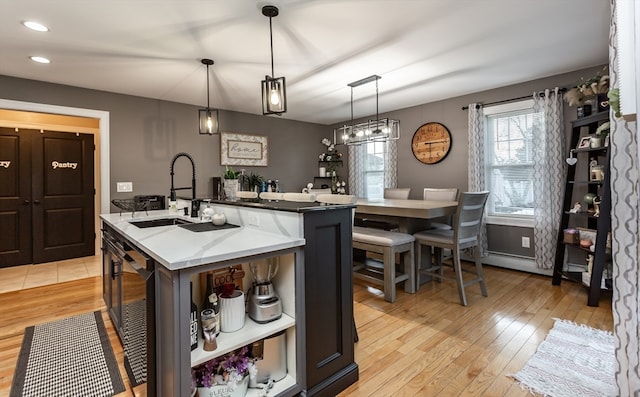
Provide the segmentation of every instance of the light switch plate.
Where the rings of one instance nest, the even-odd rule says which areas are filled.
[[[117,192],[131,192],[133,191],[132,182],[117,182]]]

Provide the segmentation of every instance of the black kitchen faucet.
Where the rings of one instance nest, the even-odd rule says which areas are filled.
[[[189,153],[181,152],[176,154],[172,160],[170,168],[171,183],[170,196],[170,201],[176,201],[176,190],[183,190],[192,189],[192,200],[196,200],[196,189],[195,168],[195,164],[193,159]],[[185,157],[189,159],[191,163],[192,169],[192,187],[186,187],[174,188],[174,165],[176,160],[181,157]]]

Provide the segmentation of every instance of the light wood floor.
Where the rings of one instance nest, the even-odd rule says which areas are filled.
[[[360,339],[356,346],[356,358],[360,371],[360,380],[339,396],[521,396],[528,395],[507,375],[520,369],[546,335],[556,317],[612,331],[611,299],[606,294],[598,308],[586,307],[586,291],[583,287],[567,282],[558,287],[551,286],[550,278],[485,266],[489,295],[488,299],[481,296],[477,284],[468,288],[469,307],[460,307],[454,285],[447,283],[431,283],[423,285],[415,296],[399,291],[395,304],[384,302],[381,291],[357,280],[354,289],[355,317]],[[143,390],[131,391],[124,369],[122,348],[106,313],[102,297],[100,276],[22,290],[0,293],[0,396],[8,396],[25,327],[95,310],[101,310],[127,391],[120,396],[145,395]]]

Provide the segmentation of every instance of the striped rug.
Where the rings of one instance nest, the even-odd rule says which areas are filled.
[[[527,362],[522,370],[511,376],[520,382],[523,387],[540,394],[551,397],[616,396],[616,389],[614,375],[615,368],[614,341],[613,335],[609,332],[596,329],[583,325],[579,325],[569,321],[556,319],[554,326],[550,331],[545,340],[541,343],[536,352]]]

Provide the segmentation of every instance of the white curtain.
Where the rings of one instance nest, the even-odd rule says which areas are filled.
[[[610,110],[610,183],[612,203],[613,308],[616,366],[615,376],[618,396],[636,396],[640,395],[640,251],[640,207],[638,186],[640,182],[640,162],[636,122],[627,122],[622,119],[616,119]],[[610,84],[612,88],[620,88],[617,64],[618,49],[617,44],[617,26],[615,22],[616,3],[628,0],[610,0],[611,8],[611,23],[609,39],[609,56]],[[636,93],[635,87],[622,87]],[[636,102],[640,99],[640,95],[636,95]]]
[[[558,228],[562,211],[564,178],[566,173],[566,168],[564,142],[563,101],[557,87],[553,91],[547,90],[542,93],[534,93],[534,111],[542,113],[542,117],[536,118],[533,124],[533,181],[536,194],[534,202],[534,234],[535,260],[538,268],[547,269],[553,268],[557,245]]]
[[[486,171],[485,156],[485,124],[483,108],[481,104],[473,103],[468,106],[469,111],[468,116],[469,153],[468,172],[468,183],[469,191],[476,192],[488,190],[486,186],[486,180],[485,175]],[[487,256],[488,250],[486,226],[486,222],[483,222],[480,237],[480,252],[481,256]]]
[[[353,145],[348,147],[349,161],[348,160],[349,172],[349,178],[350,194],[360,197],[366,197],[365,175],[367,155],[367,144]],[[397,187],[397,152],[398,140],[390,140],[385,143],[384,183],[384,188],[393,188]]]

